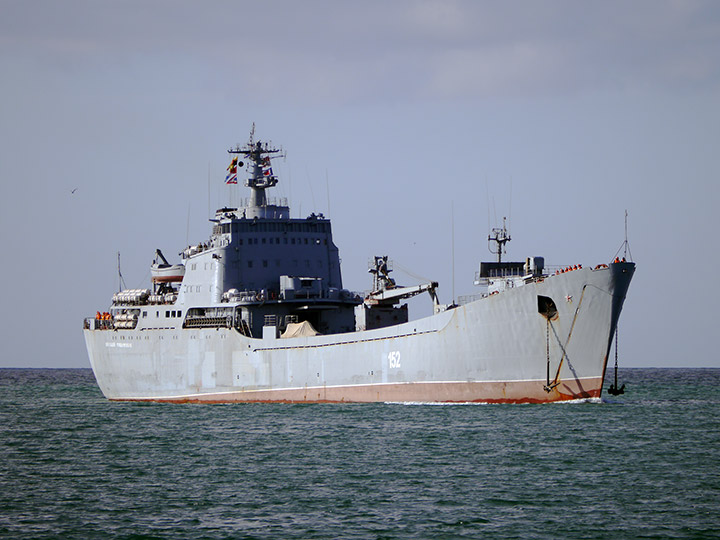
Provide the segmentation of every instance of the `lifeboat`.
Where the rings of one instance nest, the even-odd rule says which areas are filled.
[[[185,271],[185,266],[182,264],[171,265],[167,264],[153,264],[151,267],[151,278],[153,283],[160,283],[181,282],[183,279]]]

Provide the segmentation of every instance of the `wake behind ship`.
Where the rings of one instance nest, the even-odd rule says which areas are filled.
[[[92,368],[103,395],[112,400],[142,400],[180,402],[547,402],[600,397],[612,339],[635,265],[622,259],[588,268],[545,269],[543,257],[530,257],[521,262],[501,261],[505,243],[510,239],[504,226],[488,238],[498,255],[497,261],[481,263],[475,280],[482,292],[466,303],[443,305],[438,302],[436,281],[403,288],[391,277],[392,265],[386,256],[374,257],[371,267],[373,291],[363,296],[343,288],[338,247],[333,242],[331,224],[321,213],[294,220],[285,201],[268,199],[266,191],[279,183],[270,163],[281,151],[254,138],[254,128],[247,145],[229,150],[232,157],[226,183],[237,183],[238,172],[247,168],[250,196],[240,208],[220,208],[214,215],[210,240],[182,250],[180,262],[172,265],[158,249],[151,267],[151,288],[121,291],[113,296],[110,310],[84,320],[84,335]],[[433,304],[432,316],[410,321],[405,299],[427,292]]]

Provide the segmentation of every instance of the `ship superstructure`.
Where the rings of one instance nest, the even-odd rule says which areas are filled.
[[[151,288],[117,292],[109,312],[86,319],[84,332],[91,364],[103,393],[110,399],[173,401],[437,401],[539,402],[599,396],[612,337],[635,264],[619,261],[597,267],[547,272],[542,257],[531,257],[522,262],[502,262],[502,254],[509,235],[504,225],[490,236],[499,260],[481,264],[475,282],[484,288],[476,298],[462,305],[440,305],[435,281],[407,288],[396,284],[388,256],[375,256],[370,265],[374,290],[363,296],[343,288],[338,250],[333,241],[330,221],[320,213],[293,220],[286,201],[270,199],[265,191],[279,183],[272,170],[272,160],[282,152],[270,144],[254,140],[254,130],[247,145],[229,150],[232,157],[226,182],[237,182],[237,172],[246,166],[250,196],[240,208],[219,208],[212,219],[212,232],[208,241],[182,249],[179,263],[172,265],[158,248],[151,269]],[[410,322],[405,298],[427,292],[435,305],[432,316]]]

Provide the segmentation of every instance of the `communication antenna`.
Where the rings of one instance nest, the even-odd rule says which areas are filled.
[[[510,183],[509,212],[509,217],[508,221],[512,223],[512,178],[510,179]]]
[[[326,184],[327,204],[327,213],[329,217],[331,215],[330,206],[330,199],[329,178],[328,171],[327,168],[325,172],[326,180]]]
[[[455,302],[455,235],[454,212],[454,201],[451,201],[451,253],[452,265],[451,269],[452,273],[452,291],[453,305]]]
[[[189,239],[190,219],[190,203],[188,203],[187,219],[186,226],[186,245],[189,245]]]
[[[313,206],[314,211],[318,211],[314,196],[314,192],[311,178],[308,171],[307,166],[305,168],[306,177],[310,191],[312,200]]]
[[[294,201],[292,197],[292,171],[288,169],[287,175],[287,179],[289,195],[288,198],[290,204],[294,206]]]
[[[486,186],[486,194],[487,216],[487,222],[488,220],[487,227],[489,231],[491,229],[490,212],[490,202],[489,189],[489,185],[486,176],[485,180]]]
[[[117,255],[117,264],[118,270],[119,284],[119,288],[118,292],[122,292],[122,290],[126,289],[126,286],[121,272],[120,261],[120,253],[118,250]]]

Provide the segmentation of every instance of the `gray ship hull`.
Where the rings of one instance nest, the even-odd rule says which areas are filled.
[[[84,329],[84,334],[93,371],[104,395],[111,400],[140,400],[182,402],[546,402],[600,397],[612,338],[635,266],[631,263],[615,263],[601,269],[582,269],[536,280],[419,320],[374,330],[282,339],[270,334],[264,339],[249,338],[232,328],[182,328],[123,330]],[[558,311],[551,317],[539,312],[539,297],[552,299]]]

